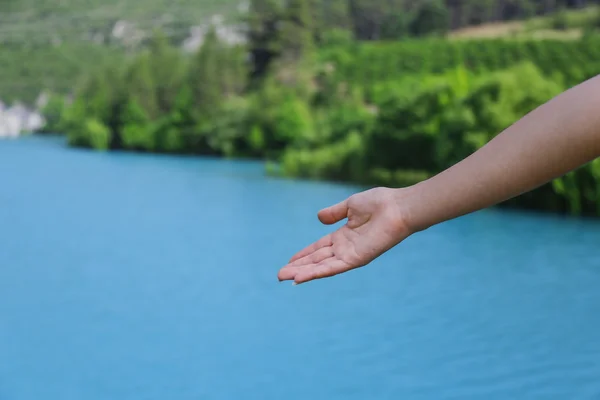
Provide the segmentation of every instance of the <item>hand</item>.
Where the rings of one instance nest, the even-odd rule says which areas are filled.
[[[402,205],[405,189],[374,188],[354,195],[335,205],[320,211],[317,216],[322,223],[330,225],[347,218],[347,223],[336,231],[327,235],[294,255],[287,265],[280,270],[278,276],[279,280],[294,280],[295,285],[313,280],[332,276],[364,266],[409,236],[411,232],[406,222],[407,214]]]

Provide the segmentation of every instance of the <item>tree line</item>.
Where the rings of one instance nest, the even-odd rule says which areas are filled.
[[[323,32],[333,28],[351,30],[355,39],[364,40],[396,39],[409,36],[421,36],[433,33],[442,33],[459,28],[491,22],[525,19],[535,16],[544,15],[565,9],[576,9],[599,3],[595,0],[428,0],[311,0],[314,33],[317,39],[321,38]],[[267,0],[252,2],[260,9],[281,7],[282,2]]]
[[[315,33],[313,0],[290,0],[285,7],[269,0],[254,0],[248,17],[249,43],[243,46],[225,46],[212,30],[197,53],[188,59],[157,32],[147,49],[122,64],[111,63],[89,72],[71,102],[54,96],[44,111],[48,121],[45,131],[66,132],[70,145],[95,148],[266,159],[270,174],[394,186],[412,185],[450,166],[475,151],[522,116],[569,87],[599,73],[600,37],[592,34],[574,41],[545,40],[541,41],[477,40],[456,42],[434,37],[392,41],[356,41],[349,30],[333,30],[319,39]],[[600,215],[600,165],[598,161],[508,203],[516,206],[580,214]]]

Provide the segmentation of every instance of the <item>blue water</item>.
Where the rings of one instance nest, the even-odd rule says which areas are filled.
[[[598,399],[600,395],[600,223],[553,216],[489,210],[449,222],[412,237],[364,269],[298,287],[276,281],[277,271],[293,253],[330,230],[317,222],[316,211],[353,193],[356,188],[320,183],[295,182],[265,178],[260,163],[114,153],[106,154],[67,149],[60,140],[32,138],[0,142],[0,400],[283,399]]]

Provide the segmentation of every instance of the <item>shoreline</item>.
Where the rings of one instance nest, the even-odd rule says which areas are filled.
[[[115,155],[144,156],[152,158],[182,159],[195,160],[226,161],[240,163],[250,163],[261,167],[261,174],[266,178],[306,184],[313,183],[330,185],[349,188],[357,192],[379,186],[383,186],[400,188],[401,186],[376,183],[357,182],[350,180],[334,180],[325,178],[297,176],[289,176],[274,170],[278,164],[271,160],[245,157],[224,157],[216,155],[202,155],[194,154],[141,151],[126,149],[113,149],[101,152],[105,154],[111,153]],[[561,211],[551,210],[520,204],[511,204],[515,199],[511,199],[493,206],[487,209],[507,211],[544,216],[554,216],[560,218],[566,218],[570,220],[593,221],[600,221],[600,216],[593,214],[583,214],[579,215],[570,213],[567,209]],[[22,135],[13,139],[35,138],[40,139],[48,139],[60,141],[60,145],[66,149],[91,153],[98,153],[95,149],[69,145],[65,134],[33,132],[35,133]],[[550,182],[535,190],[541,190],[552,183]]]

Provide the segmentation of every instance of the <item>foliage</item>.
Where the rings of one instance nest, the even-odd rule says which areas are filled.
[[[108,149],[110,141],[110,129],[95,118],[88,118],[83,121],[76,134],[69,136],[69,143],[74,146],[81,147],[87,147],[99,150],[104,150]]]
[[[442,34],[449,26],[447,3],[431,0],[416,2],[406,15],[382,13],[386,8],[376,1],[331,2],[329,8],[319,9],[316,0],[296,0],[285,3],[267,0],[253,0],[248,18],[250,35],[247,46],[225,46],[210,30],[202,47],[187,59],[157,33],[146,49],[118,66],[93,68],[76,88],[74,101],[60,112],[56,104],[47,107],[47,116],[67,133],[71,145],[95,148],[259,158],[269,160],[269,169],[286,176],[350,181],[391,186],[413,185],[466,158],[524,115],[567,88],[600,72],[600,37],[593,34],[572,42],[544,40],[482,40],[454,41],[429,36]],[[596,162],[505,204],[564,212],[600,214],[600,165]],[[349,24],[361,34],[372,28],[373,38],[384,36],[389,40],[364,42],[354,40],[348,30]],[[358,19],[359,10],[374,19],[385,18],[387,28],[379,30]],[[325,21],[333,15],[348,17],[338,25],[326,23],[318,28],[316,21]],[[428,36],[418,39],[392,40],[395,34]],[[473,8],[472,21],[483,18],[481,9]],[[246,63],[246,51],[252,56]]]
[[[236,18],[239,0],[145,0],[143,4],[135,0],[4,0],[0,2],[0,25],[4,29],[0,42],[24,45],[33,44],[50,44],[57,41],[70,44],[83,41],[117,46],[126,45],[111,35],[117,21],[128,21],[142,34],[140,38],[149,37],[154,29],[160,29],[169,33],[170,38],[180,38],[188,35],[190,27],[205,22],[213,15],[218,13],[230,18]]]
[[[565,30],[569,27],[568,24],[569,23],[567,15],[565,11],[561,10],[553,16],[552,21],[552,28],[556,30]]]
[[[0,4],[0,24],[2,31],[0,38],[0,99],[5,102],[19,100],[32,104],[42,90],[63,94],[71,93],[74,78],[102,64],[121,65],[128,54],[153,46],[152,34],[157,28],[164,32],[164,41],[179,47],[189,35],[190,27],[205,23],[215,12],[226,16],[226,23],[233,24],[237,22],[239,0],[147,0],[142,4],[132,0],[38,0],[2,0]],[[287,40],[307,42],[307,31],[294,20],[308,21],[314,37],[318,44],[342,40],[347,36],[359,40],[395,40],[417,35],[439,34],[447,28],[454,29],[475,24],[523,18],[535,15],[546,15],[563,7],[579,7],[584,1],[509,0],[296,0],[299,19],[290,17],[291,11],[282,6],[285,2],[281,0],[251,0],[250,11],[242,18],[247,24],[253,62],[253,77],[264,77],[272,61],[280,56]],[[551,29],[555,19],[563,19],[568,29],[585,27],[590,32],[598,25],[598,8],[589,7],[585,10],[568,10],[554,16],[534,18],[530,25],[536,29]],[[124,39],[114,35],[121,28],[128,32]],[[164,95],[165,102],[169,102],[169,95]],[[171,82],[159,80],[169,86]],[[133,24],[126,27],[123,22]]]
[[[450,17],[448,10],[444,3],[440,0],[428,0],[419,8],[410,24],[410,32],[416,36],[421,36],[431,34],[443,34],[448,31],[450,23],[449,19]]]
[[[306,149],[291,149],[284,154],[282,161],[282,169],[285,174],[289,176],[293,176],[311,178],[324,178],[336,180],[348,180],[350,177],[359,180],[363,170],[361,162],[361,158],[363,153],[363,144],[361,136],[357,131],[352,131],[344,138],[338,141],[311,151]]]
[[[205,114],[209,115],[220,107],[224,96],[218,79],[222,76],[220,72],[223,50],[217,39],[215,31],[211,30],[206,36],[204,44],[193,60],[189,73],[188,81],[192,90],[193,102],[198,105]]]
[[[42,112],[45,118],[45,125],[40,133],[52,133],[54,134],[59,133],[64,130],[60,122],[63,120],[66,106],[65,99],[60,96],[55,95],[51,95],[48,100],[47,104],[43,107]]]
[[[480,74],[501,70],[523,62],[532,62],[549,77],[556,75],[569,87],[598,73],[598,58],[600,46],[600,36],[595,35],[582,40],[573,41],[553,40],[535,40],[523,41],[504,39],[484,39],[464,41],[450,41],[442,39],[429,39],[388,42],[373,42],[322,52],[319,59],[324,63],[330,63],[336,72],[335,77],[337,81],[368,88],[373,87],[385,77],[399,76],[407,74],[424,76],[441,73],[452,68],[463,66],[469,70]]]
[[[4,44],[0,43],[0,99],[5,102],[19,100],[27,104],[33,104],[41,92],[45,90],[58,94],[69,94],[72,90],[74,79],[94,69],[100,65],[120,65],[125,57],[122,53],[106,47],[92,45],[72,44],[66,44],[55,46],[28,46]]]
[[[349,130],[349,134],[314,149],[291,149],[286,152],[281,163],[284,173],[295,176],[348,180],[393,186],[408,186],[423,180],[468,156],[524,115],[561,92],[565,87],[547,76],[532,63],[525,63],[491,74],[469,74],[463,67],[438,76],[430,76],[411,86],[401,81],[386,95],[379,95],[378,112],[374,124],[361,130]],[[596,213],[600,210],[600,164],[596,162],[537,190],[512,200],[506,204],[558,211],[568,211],[575,214]],[[327,115],[336,116],[331,110]]]
[[[135,98],[131,98],[125,106],[121,116],[121,121],[122,127],[120,136],[123,147],[134,150],[146,150],[150,151],[155,149],[155,141],[150,129],[150,119],[146,110],[137,102]]]

